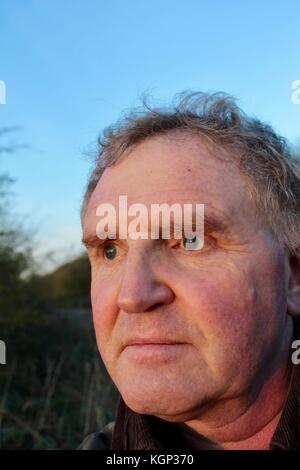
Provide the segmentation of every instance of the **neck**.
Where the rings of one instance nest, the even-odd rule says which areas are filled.
[[[269,445],[281,416],[285,401],[287,397],[289,387],[291,372],[291,366],[289,360],[286,356],[285,359],[281,365],[263,384],[260,388],[259,392],[247,394],[237,398],[217,404],[200,418],[186,422],[185,424],[198,433],[214,442],[224,449],[248,450],[255,449],[269,449]]]
[[[280,419],[282,412],[282,407],[275,416],[259,430],[252,435],[244,439],[228,442],[222,442],[221,444],[223,449],[230,450],[268,450],[272,437]]]

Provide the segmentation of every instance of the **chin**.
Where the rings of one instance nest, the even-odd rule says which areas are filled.
[[[136,391],[136,393],[132,390],[125,390],[121,391],[122,398],[128,407],[136,413],[156,416],[162,419],[172,422],[179,422],[192,419],[199,415],[199,410],[207,403],[201,403],[201,398],[196,400],[189,396],[188,393],[183,396],[172,393],[161,393],[155,397],[149,389],[149,392],[141,393],[141,391]]]

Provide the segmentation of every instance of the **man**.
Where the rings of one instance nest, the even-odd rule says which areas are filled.
[[[196,93],[181,95],[178,105],[166,110],[148,109],[143,113],[133,113],[116,126],[107,130],[100,144],[100,153],[86,191],[82,210],[83,240],[87,248],[92,272],[91,296],[95,329],[99,351],[110,375],[120,393],[120,397],[110,449],[123,449],[289,449],[300,448],[299,367],[292,362],[293,341],[299,337],[300,289],[300,266],[298,252],[300,225],[300,173],[285,141],[267,125],[245,115],[230,97],[222,93],[210,95]],[[204,244],[200,250],[186,250],[186,239],[139,237],[120,237],[118,232],[104,240],[97,236],[97,207],[106,203],[118,208],[119,195],[127,195],[129,205],[138,202],[150,210],[152,204],[204,204]],[[102,434],[96,433],[85,440],[81,448],[104,448]]]

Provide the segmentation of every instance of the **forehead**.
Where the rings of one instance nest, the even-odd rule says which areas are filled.
[[[206,143],[195,135],[171,134],[166,136],[158,136],[147,140],[130,149],[121,161],[105,170],[89,201],[86,212],[86,219],[89,219],[89,213],[94,213],[97,206],[104,202],[114,204],[117,208],[119,195],[127,195],[129,204],[137,202],[142,203],[148,206],[154,203],[200,203],[231,216],[242,216],[250,204],[248,196],[246,183],[233,160],[220,149],[213,153]]]

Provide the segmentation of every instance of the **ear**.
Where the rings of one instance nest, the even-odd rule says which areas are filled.
[[[287,296],[287,311],[289,315],[294,316],[300,316],[300,251],[298,248],[295,254],[290,254],[289,260],[289,264],[290,272],[288,289]]]

